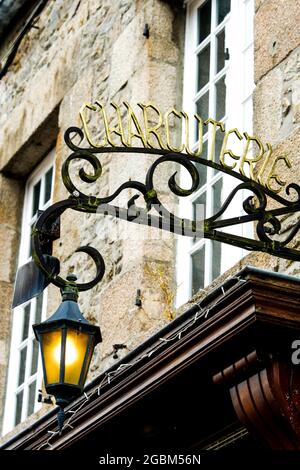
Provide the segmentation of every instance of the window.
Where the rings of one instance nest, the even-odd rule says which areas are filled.
[[[41,377],[38,342],[35,340],[32,328],[32,324],[41,322],[46,316],[46,303],[47,291],[13,310],[13,323],[6,398],[3,430],[5,434],[38,409],[40,405],[37,401],[38,390],[41,386]],[[31,259],[31,229],[36,220],[38,210],[45,210],[51,203],[53,176],[53,162],[54,152],[53,150],[29,178],[26,185],[24,201],[19,260],[19,267]]]
[[[223,123],[226,129],[237,127],[251,134],[252,126],[253,56],[253,23],[254,7],[253,0],[199,0],[188,2],[187,9],[184,84],[184,109],[191,115],[197,113],[204,121],[210,118]],[[187,300],[196,292],[207,285],[215,278],[238,261],[244,255],[243,250],[209,240],[180,237],[178,241],[177,260],[177,307]],[[179,210],[182,217],[195,218],[197,204],[202,204],[206,219],[218,211],[228,195],[237,184],[233,178],[213,169],[199,164],[200,182],[197,192],[188,198],[181,198]],[[214,161],[218,161],[223,139],[223,132],[217,126],[215,146],[212,139],[212,124],[207,122],[203,131],[203,147],[202,158],[213,157]],[[231,217],[242,213],[242,195],[237,195],[231,206]],[[250,227],[240,227],[231,229],[231,233],[249,235]],[[193,150],[198,148],[198,131],[195,119]],[[182,177],[182,187],[189,187],[189,176],[183,170]]]

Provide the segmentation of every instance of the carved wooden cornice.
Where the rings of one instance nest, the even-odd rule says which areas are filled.
[[[289,359],[277,359],[271,356],[264,360],[260,359],[257,350],[253,352],[216,374],[213,379],[216,384],[224,383],[228,386],[233,406],[240,421],[268,447],[273,449],[300,450],[300,371],[299,366],[293,366]]]

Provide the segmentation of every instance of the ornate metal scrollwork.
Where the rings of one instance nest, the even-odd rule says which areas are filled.
[[[286,196],[296,195],[295,200],[285,199],[261,184],[215,162],[181,153],[176,153],[165,150],[125,147],[81,148],[74,144],[74,135],[82,141],[84,137],[82,130],[72,126],[65,132],[65,141],[72,153],[63,164],[62,171],[63,182],[70,195],[69,199],[54,204],[39,217],[32,235],[35,261],[52,283],[62,288],[67,282],[56,274],[50,273],[43,255],[41,241],[47,234],[45,228],[49,222],[59,216],[68,208],[81,212],[111,214],[128,221],[152,226],[185,236],[200,236],[250,250],[265,252],[283,258],[300,261],[300,251],[286,246],[295,238],[300,226],[299,219],[282,241],[280,216],[300,212],[300,185],[290,184],[286,189]],[[160,199],[154,184],[154,173],[158,166],[165,162],[176,162],[188,171],[192,182],[189,189],[182,189],[176,179],[176,172],[169,178],[168,185],[171,192],[178,197],[190,196],[197,190],[199,183],[199,173],[195,163],[210,167],[227,174],[241,181],[231,192],[219,211],[211,217],[203,221],[200,228],[198,221],[180,218],[168,210]],[[125,182],[111,195],[101,198],[84,194],[73,182],[70,173],[70,165],[73,160],[79,159],[90,164],[93,170],[92,174],[87,173],[82,167],[79,171],[79,178],[86,183],[94,183],[102,176],[102,166],[97,154],[114,153],[143,153],[160,155],[149,168],[144,182],[136,181]],[[85,246],[75,250],[84,252],[91,256],[97,266],[97,273],[94,280],[85,284],[77,284],[79,292],[89,289],[102,279],[105,270],[103,258],[94,248]],[[245,215],[227,219],[221,218],[238,192],[246,190],[252,192],[252,196],[248,197],[243,204]],[[256,227],[257,239],[251,239],[224,232],[224,228],[248,222],[257,222]],[[127,202],[127,208],[122,208],[111,204],[121,192],[127,189],[132,189],[138,192]],[[268,198],[277,203],[278,209],[267,210]],[[135,201],[140,195],[144,198],[145,208],[137,207]],[[153,207],[157,215],[148,213]]]

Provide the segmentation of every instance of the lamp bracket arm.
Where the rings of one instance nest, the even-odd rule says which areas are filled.
[[[70,198],[65,200],[55,203],[43,212],[40,215],[36,222],[32,235],[33,259],[49,281],[62,290],[71,285],[76,287],[79,292],[91,289],[102,279],[105,272],[105,264],[102,256],[94,247],[88,246],[82,246],[75,250],[75,252],[83,252],[90,256],[96,265],[96,275],[92,281],[85,283],[77,283],[64,278],[50,271],[48,266],[45,261],[44,254],[44,245],[45,227],[51,226],[51,221],[56,220],[68,209],[72,208],[75,209],[78,205],[78,200],[76,199]]]

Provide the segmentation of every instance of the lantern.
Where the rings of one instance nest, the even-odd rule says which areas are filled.
[[[89,323],[83,316],[77,304],[78,295],[75,283],[76,277],[70,274],[66,279],[70,282],[62,292],[62,303],[53,315],[41,324],[32,325],[36,337],[40,344],[42,359],[45,386],[47,393],[54,396],[58,405],[63,409],[71,400],[82,393],[91,360],[95,346],[101,341],[101,335],[100,328]]]

